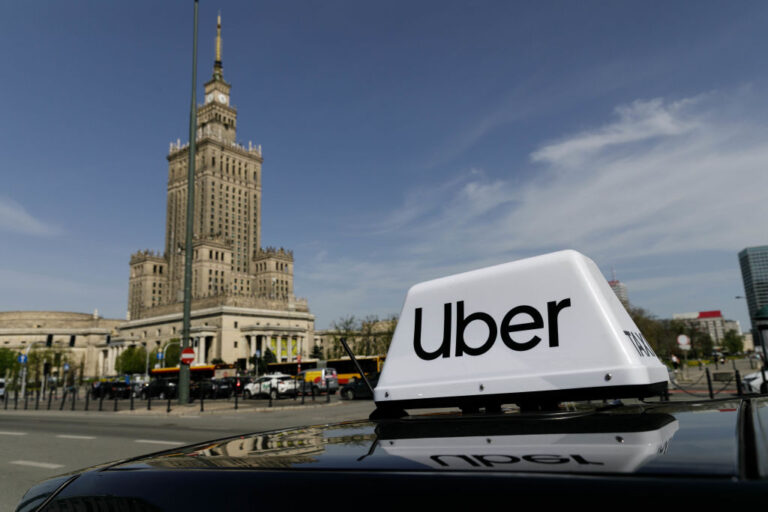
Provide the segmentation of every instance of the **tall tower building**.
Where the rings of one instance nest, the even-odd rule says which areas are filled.
[[[744,286],[745,294],[748,306],[750,318],[752,323],[753,333],[756,332],[755,319],[755,314],[764,306],[768,305],[768,246],[747,247],[738,254]]]
[[[207,329],[205,338],[218,347],[215,354],[237,354],[240,360],[242,337],[247,338],[250,353],[255,354],[262,348],[270,348],[277,353],[279,359],[289,360],[301,353],[301,343],[313,329],[313,320],[305,300],[294,297],[293,278],[293,251],[262,246],[261,231],[262,171],[263,160],[261,147],[249,142],[246,146],[237,141],[238,113],[231,100],[231,85],[223,78],[221,16],[217,19],[216,50],[212,76],[204,85],[204,102],[197,107],[196,148],[194,179],[193,239],[191,247],[186,247],[186,228],[189,145],[178,140],[169,147],[165,249],[163,253],[146,250],[132,254],[130,264],[127,340],[131,340],[130,328],[139,325],[161,326],[150,330],[136,330],[145,338],[166,338],[178,334],[176,325],[169,316],[180,314],[183,302],[185,252],[192,250],[192,301],[193,321],[196,311],[206,311],[209,319],[230,313],[234,307],[241,319],[232,321],[230,327],[241,331],[225,331],[227,322],[220,318],[202,323],[211,329],[218,323],[219,330]],[[247,335],[242,330],[248,318],[253,319]],[[165,335],[161,323],[170,329]],[[274,319],[283,316],[283,322]]]
[[[608,282],[611,288],[624,306],[627,310],[630,306],[627,288],[625,284],[617,279],[616,278],[615,271],[612,267],[612,278]]]

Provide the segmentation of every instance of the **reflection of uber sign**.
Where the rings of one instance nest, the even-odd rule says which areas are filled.
[[[383,416],[399,415],[404,408],[458,406],[468,410],[478,407],[494,410],[504,403],[523,403],[528,408],[560,401],[653,396],[665,391],[668,374],[593,261],[573,250],[554,253],[419,283],[409,290],[387,355],[387,360],[374,393],[374,400]]]
[[[464,317],[464,301],[457,301],[456,306],[457,313],[456,324],[456,343],[455,356],[459,357],[466,353],[471,356],[482,355],[492,347],[497,338],[497,325],[492,316],[483,312],[476,312]],[[509,348],[516,351],[525,351],[534,348],[542,339],[538,336],[532,336],[526,342],[513,339],[510,333],[544,328],[544,321],[542,315],[535,307],[528,305],[520,305],[510,309],[504,316],[498,329],[503,342]],[[422,308],[416,308],[415,312],[414,333],[413,342],[416,353],[421,359],[430,360],[440,357],[450,357],[451,314],[452,310],[451,304],[447,302],[444,306],[443,338],[442,343],[438,349],[432,352],[426,351],[423,347],[421,341]],[[572,305],[569,297],[562,300],[547,302],[548,327],[549,347],[558,347],[559,339],[557,318],[560,311]],[[471,347],[466,344],[464,334],[468,325],[473,321],[484,322],[489,332],[486,340],[480,347]],[[521,315],[530,321],[519,323],[512,323],[516,320],[519,322]]]

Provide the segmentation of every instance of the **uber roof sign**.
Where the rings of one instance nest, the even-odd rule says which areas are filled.
[[[421,283],[409,289],[374,397],[378,408],[404,408],[441,406],[496,407],[502,403],[550,404],[566,400],[637,397],[659,394],[666,389],[668,374],[592,260],[575,251],[562,251]]]

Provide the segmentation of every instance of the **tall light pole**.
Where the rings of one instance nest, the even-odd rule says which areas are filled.
[[[198,1],[194,1],[192,81],[189,130],[188,185],[186,223],[184,290],[183,320],[181,345],[182,350],[190,346],[190,338],[191,296],[192,274],[194,195],[194,181],[196,149],[196,83],[197,61]],[[180,405],[189,402],[189,386],[190,376],[189,365],[180,364],[178,398]]]

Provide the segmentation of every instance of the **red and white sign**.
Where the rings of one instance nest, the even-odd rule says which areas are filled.
[[[181,355],[181,362],[184,364],[190,364],[194,361],[195,357],[195,353],[193,348],[189,347],[188,347],[184,349],[183,348]]]
[[[690,339],[687,335],[683,334],[682,334],[677,337],[677,341],[678,343],[681,347],[683,346],[690,345]]]

